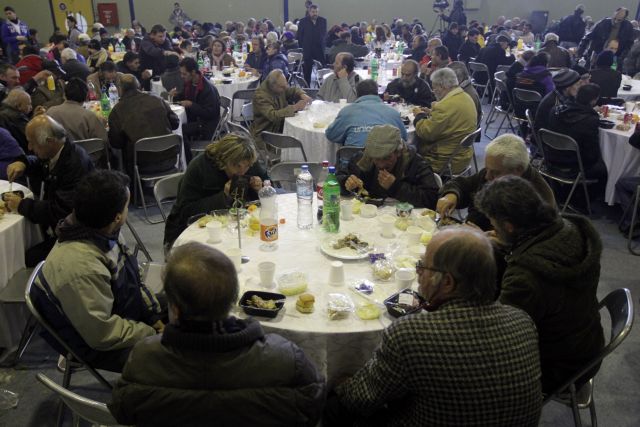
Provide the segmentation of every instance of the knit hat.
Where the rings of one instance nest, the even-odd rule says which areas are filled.
[[[580,75],[575,71],[570,69],[561,69],[558,73],[553,76],[553,80],[554,84],[557,89],[563,89],[568,87],[576,83],[580,79]]]
[[[288,31],[286,31],[285,33],[284,31],[283,37],[288,40],[290,40],[294,39],[294,34],[292,32]]]
[[[596,63],[596,67],[601,68],[608,68],[612,66],[614,61],[614,54],[613,52],[608,50],[604,50],[597,56]]]
[[[386,157],[398,149],[402,142],[400,130],[396,127],[388,124],[384,125],[374,126],[370,131],[367,137],[364,150],[364,154],[369,157],[375,159],[381,159]]]

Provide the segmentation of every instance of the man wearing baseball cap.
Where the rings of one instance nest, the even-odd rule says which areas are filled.
[[[536,132],[540,129],[549,127],[548,119],[551,111],[556,105],[566,103],[567,98],[576,96],[578,90],[585,82],[577,72],[566,68],[559,71],[553,78],[555,90],[549,93],[543,98],[538,107],[535,118],[534,125]]]
[[[417,207],[423,207],[434,209],[438,198],[439,187],[435,179],[434,174],[427,160],[418,154],[413,146],[408,146],[402,139],[400,131],[396,126],[388,125],[380,125],[372,128],[368,135],[363,153],[357,155],[352,158],[347,166],[342,166],[338,172],[337,177],[344,193],[355,192],[361,189],[366,189],[371,197],[378,198],[394,198],[401,202],[407,202]]]

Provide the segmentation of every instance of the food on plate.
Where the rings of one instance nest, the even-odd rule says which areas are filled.
[[[371,303],[361,305],[356,308],[356,312],[357,316],[364,320],[372,320],[377,319],[380,315],[380,310],[377,305],[372,303]]]
[[[395,223],[395,227],[400,230],[405,232],[411,223],[410,218],[403,217],[399,217],[396,221]]]
[[[358,251],[363,250],[367,250],[369,247],[369,243],[361,240],[355,233],[350,233],[333,243],[332,247],[337,250],[345,248],[352,249]]]
[[[442,217],[439,222],[437,226],[441,227],[452,225],[456,225],[461,223],[460,222],[450,217]]]
[[[299,296],[296,304],[296,308],[299,312],[304,313],[312,313],[314,310],[315,297],[311,294],[306,293]]]
[[[631,124],[627,123],[620,123],[615,126],[616,130],[627,131],[631,129]]]
[[[214,220],[214,217],[211,215],[206,215],[197,220],[198,227],[202,228],[206,227],[207,224],[213,220]]]
[[[354,199],[352,203],[352,213],[356,215],[359,215],[361,211],[361,208],[363,204],[360,200],[356,199]]]
[[[421,215],[424,216],[428,216],[432,219],[435,220],[436,218],[436,212],[430,209],[424,209],[424,210]]]
[[[250,299],[246,300],[246,304],[260,309],[273,310],[277,310],[276,301],[274,300],[266,300],[257,295],[253,295]]]
[[[313,128],[320,129],[318,128],[323,128],[327,127],[327,124],[323,122],[314,122],[313,124]]]
[[[395,264],[396,268],[400,269],[403,268],[414,268],[418,259],[412,256],[408,256],[404,255],[406,256],[399,256],[395,258]]]
[[[420,239],[420,243],[421,243],[425,245],[429,244],[430,240],[431,241],[433,234],[429,232],[423,232]]]
[[[299,294],[307,290],[308,284],[307,274],[298,270],[293,272],[285,273],[279,276],[278,279],[279,291],[283,294],[287,296],[291,296]]]
[[[240,70],[238,74],[238,76],[242,78],[246,76],[246,72],[244,70]]]
[[[247,207],[247,211],[250,213],[252,213],[257,210],[258,206],[255,204],[251,204]]]

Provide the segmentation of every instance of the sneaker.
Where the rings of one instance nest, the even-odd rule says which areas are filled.
[[[64,373],[66,369],[67,361],[67,360],[64,356],[60,355],[58,360],[57,367],[58,371],[62,373]],[[76,371],[84,369],[84,367],[81,363],[73,361],[70,361],[70,367],[72,371]]]

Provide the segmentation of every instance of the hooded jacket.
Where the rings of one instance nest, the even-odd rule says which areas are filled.
[[[325,383],[312,364],[295,344],[276,334],[265,334],[258,321],[227,318],[197,332],[179,326],[167,325],[162,336],[153,336],[137,344],[131,353],[122,375],[115,388],[109,408],[119,422],[126,425],[149,426],[200,426],[214,424],[218,426],[315,426],[320,417],[325,397]]]
[[[282,53],[278,53],[270,57],[267,54],[263,67],[261,71],[261,81],[264,81],[270,72],[276,69],[280,69],[283,73],[286,79],[288,80],[289,76],[288,61],[286,56]]]
[[[404,86],[401,78],[397,78],[393,80],[387,85],[386,92],[390,95],[399,95],[407,104],[430,107],[432,102],[435,101],[435,97],[428,83],[423,78],[416,77],[415,83],[409,87]]]
[[[398,127],[400,130],[402,139],[407,141],[407,132],[403,123],[399,112],[383,103],[379,96],[375,95],[366,95],[360,97],[356,101],[340,110],[333,123],[326,129],[325,134],[326,138],[332,142],[348,146],[364,147],[369,132],[374,126],[388,124]]]
[[[599,235],[587,218],[574,215],[566,215],[544,229],[535,231],[514,245],[511,254],[506,257],[507,267],[502,279],[500,302],[518,307],[528,313],[538,328],[542,374],[543,392],[551,392],[598,354],[604,344],[603,330],[600,322],[599,307],[596,294],[599,280],[602,245]],[[599,365],[590,374],[597,372]]]
[[[517,74],[515,87],[518,88],[535,91],[539,93],[543,97],[548,93],[554,90],[554,85],[550,71],[544,66],[540,65],[531,67],[525,66],[524,70]]]

